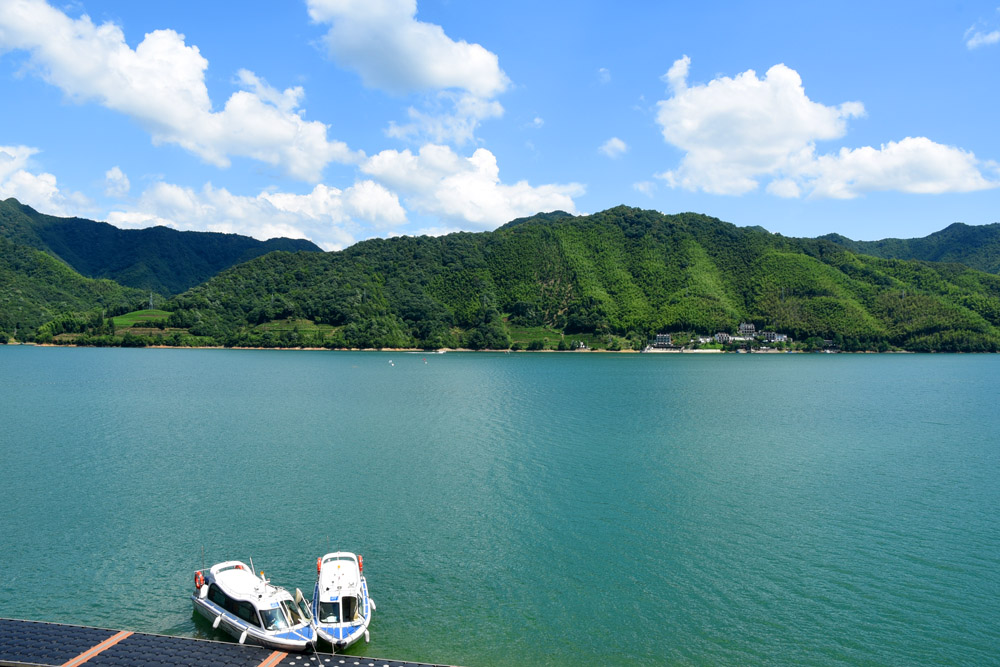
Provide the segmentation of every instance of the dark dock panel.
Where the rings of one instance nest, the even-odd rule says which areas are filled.
[[[265,648],[231,643],[143,633],[136,633],[81,626],[0,618],[0,667],[136,667],[367,667],[440,667],[419,663],[323,653],[289,654]]]

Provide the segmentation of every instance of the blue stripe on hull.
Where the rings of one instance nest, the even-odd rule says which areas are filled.
[[[195,607],[206,620],[214,622],[216,616],[222,615],[222,619],[218,628],[233,638],[238,641],[244,630],[248,630],[245,642],[263,646],[278,650],[293,651],[301,651],[308,650],[315,640],[314,629],[311,625],[295,630],[282,633],[270,633],[249,625],[244,621],[210,601],[192,597]]]

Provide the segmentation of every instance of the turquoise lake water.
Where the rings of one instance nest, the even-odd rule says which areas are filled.
[[[369,645],[355,646],[354,654],[465,665],[579,664],[797,664],[834,665],[995,664],[1000,658],[1000,357],[964,355],[806,355],[422,354],[279,351],[77,349],[0,346],[0,473],[4,502],[0,523],[0,616],[223,639],[193,614],[189,597],[194,569],[227,559],[252,560],[274,583],[311,592],[317,556],[337,548],[361,553],[376,606]]]

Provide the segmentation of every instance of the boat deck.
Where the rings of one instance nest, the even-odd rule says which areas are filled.
[[[153,667],[297,667],[433,667],[429,664],[324,653],[290,654],[265,648],[214,641],[32,621],[0,619],[0,667],[76,667],[84,664],[88,667],[133,667],[139,665]]]

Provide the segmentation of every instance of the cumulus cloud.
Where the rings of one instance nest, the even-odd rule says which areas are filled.
[[[980,171],[981,164],[973,154],[956,147],[939,144],[924,137],[908,137],[898,142],[890,142],[878,148],[866,147],[855,149],[842,148],[837,154],[820,156],[803,174],[813,196],[839,198],[853,198],[867,191],[895,191],[924,194],[938,194],[952,192],[969,192],[997,187],[1000,182],[987,180]]]
[[[39,152],[36,148],[25,146],[0,146],[0,199],[14,197],[20,202],[48,214],[63,216],[79,215],[90,210],[92,204],[88,198],[81,193],[63,191],[58,185],[55,175],[46,172],[38,173],[30,170],[30,159]]]
[[[723,77],[704,85],[689,87],[686,80],[690,60],[686,56],[674,63],[665,77],[675,94],[670,99],[658,102],[658,120],[665,140],[687,152],[679,168],[662,175],[671,185],[718,194],[743,194],[756,188],[760,177],[795,169],[800,164],[811,160],[816,140],[840,138],[846,131],[846,118],[864,114],[863,106],[856,102],[830,107],[813,102],[806,97],[799,74],[784,65],[771,67],[761,80],[752,69],[733,78]]]
[[[370,234],[371,229],[382,230],[391,229],[407,221],[406,216],[396,196],[380,185],[371,181],[361,181],[344,190],[319,184],[310,192],[304,194],[264,191],[255,196],[236,195],[225,189],[207,184],[199,190],[162,182],[154,184],[143,193],[136,204],[128,209],[112,211],[107,217],[108,222],[116,226],[137,228],[160,225],[182,230],[213,231],[249,235],[262,240],[281,236],[293,238],[308,238],[327,250],[341,249]]]
[[[673,96],[658,103],[657,119],[665,141],[685,151],[679,167],[656,175],[672,186],[718,194],[740,195],[755,190],[764,182],[766,191],[779,197],[855,197],[864,192],[882,190],[929,193],[964,192],[998,186],[982,175],[981,169],[991,164],[978,161],[972,153],[913,136],[875,148],[842,149],[833,155],[817,155],[817,142],[841,139],[847,132],[847,120],[865,115],[861,102],[846,102],[836,106],[823,105],[808,99],[799,74],[781,63],[770,68],[762,79],[752,69],[733,77],[721,77],[704,84],[690,86],[687,80],[691,60],[686,56],[675,62],[663,79],[670,86]]]
[[[616,137],[612,137],[601,145],[598,150],[606,156],[614,159],[622,156],[628,149],[628,147],[624,141]]]
[[[313,20],[330,26],[325,42],[331,56],[337,63],[358,73],[366,86],[398,95],[427,94],[430,111],[409,110],[410,123],[402,125],[390,125],[389,136],[438,143],[445,141],[461,144],[470,141],[477,126],[484,120],[502,115],[503,107],[493,99],[509,87],[510,81],[499,65],[498,57],[479,44],[451,40],[440,26],[416,20],[416,0],[307,0],[309,12]]]
[[[503,91],[509,86],[509,80],[499,66],[498,57],[480,45],[450,39],[440,26],[416,20],[416,0],[308,0],[308,10],[312,20],[332,26],[326,37],[326,44],[333,58],[340,64],[357,72],[366,85],[398,94],[445,89],[463,89],[481,98],[491,98]]]
[[[107,196],[119,198],[125,197],[130,192],[130,182],[128,178],[117,164],[105,173],[105,193]]]
[[[352,163],[362,158],[341,142],[327,139],[327,126],[317,121],[304,121],[299,108],[304,92],[297,87],[278,92],[247,70],[238,73],[236,82],[245,89],[231,95],[221,111],[213,111],[204,78],[208,63],[197,47],[185,44],[184,36],[172,30],[158,30],[148,33],[134,50],[126,43],[122,29],[111,23],[95,25],[87,15],[75,20],[41,0],[8,0],[0,4],[0,48],[26,50],[30,55],[29,66],[48,82],[60,88],[72,101],[94,102],[129,116],[151,133],[154,143],[178,144],[210,163],[225,168],[233,156],[252,158],[281,168],[293,177],[308,181],[319,181],[322,169],[331,161]]]
[[[419,152],[386,150],[371,157],[361,165],[361,170],[401,194],[410,208],[421,213],[439,216],[444,219],[482,230],[493,229],[515,218],[558,209],[575,214],[576,208],[572,197],[583,195],[584,187],[577,183],[533,186],[523,181],[510,185],[501,183],[495,156],[489,151],[481,148],[468,158],[460,156],[447,146],[429,144],[422,147]]]

